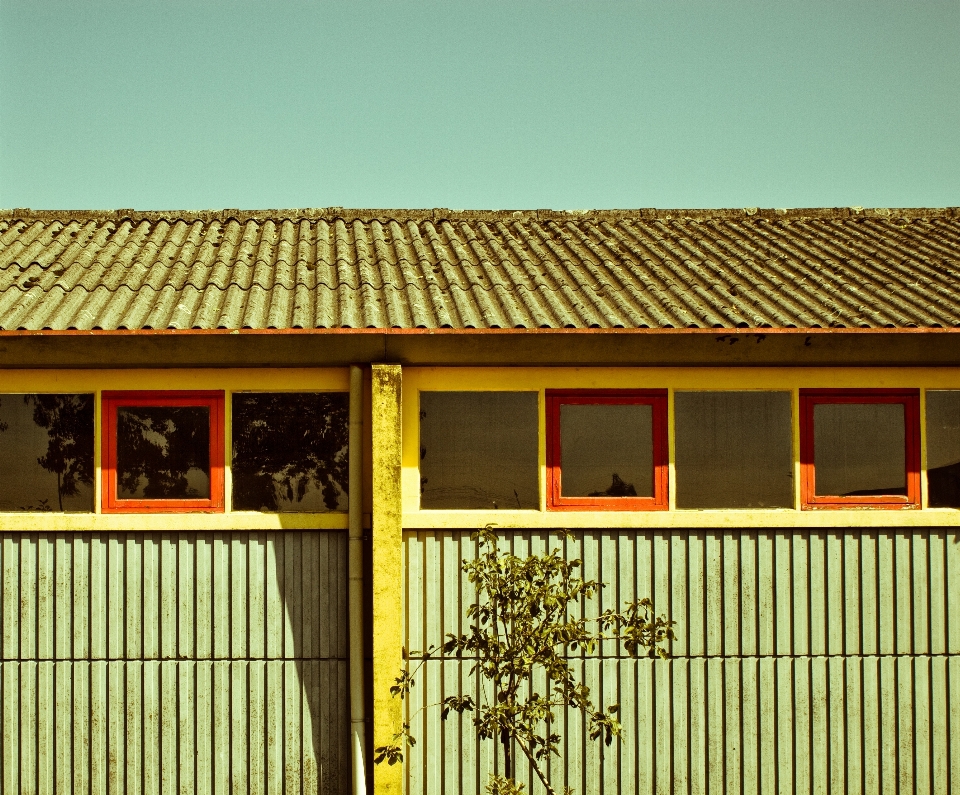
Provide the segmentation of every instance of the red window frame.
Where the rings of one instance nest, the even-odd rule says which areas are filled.
[[[871,508],[888,509],[916,509],[921,507],[920,464],[920,389],[800,389],[801,508],[805,510],[816,509]],[[819,404],[901,404],[904,409],[906,495],[836,496],[816,494],[814,454],[814,407]]]
[[[668,451],[667,390],[546,390],[547,509],[562,511],[637,511],[668,510]],[[565,404],[596,405],[650,405],[653,409],[652,435],[653,439],[653,497],[562,497],[562,472],[560,426],[561,406]]]
[[[224,480],[224,391],[112,391],[102,393],[101,400],[102,421],[102,460],[101,465],[102,507],[103,513],[208,513],[223,512],[225,503]],[[210,412],[210,499],[122,499],[118,497],[116,464],[117,454],[116,422],[118,409],[122,406],[198,406],[207,407]]]

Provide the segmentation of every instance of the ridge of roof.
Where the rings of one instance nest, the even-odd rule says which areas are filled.
[[[333,220],[369,222],[374,220],[421,221],[461,220],[466,221],[527,221],[666,220],[698,222],[716,220],[732,221],[765,219],[786,220],[814,219],[819,220],[841,220],[855,218],[899,218],[911,220],[960,217],[960,207],[930,208],[867,208],[855,206],[827,208],[766,208],[676,209],[654,208],[591,210],[454,210],[443,208],[421,209],[355,209],[338,207],[248,210],[234,209],[141,211],[133,209],[101,210],[37,210],[29,208],[0,209],[0,220],[12,222],[49,222],[90,221],[205,222],[235,220],[239,222],[281,220]]]

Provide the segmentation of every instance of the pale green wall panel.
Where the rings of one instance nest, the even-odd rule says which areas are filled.
[[[177,793],[340,792],[349,786],[346,636],[346,544],[339,532],[241,533],[2,534],[0,569],[2,659],[0,663],[3,732],[0,771],[1,792]]]
[[[604,750],[586,739],[577,715],[561,715],[558,728],[564,739],[559,784],[573,786],[577,792],[746,793],[750,792],[897,793],[955,793],[960,782],[960,537],[954,529],[749,532],[585,530],[565,540],[541,531],[505,532],[505,542],[518,556],[562,546],[565,556],[584,560],[584,575],[610,584],[592,604],[597,611],[649,594],[659,610],[678,620],[679,637],[669,662],[626,659],[611,642],[603,645],[599,658],[582,661],[585,681],[605,703],[620,701],[626,733],[624,741]],[[462,683],[470,693],[469,662],[435,661],[422,668],[408,710],[418,743],[408,754],[406,774],[408,795],[444,791],[481,794],[497,751],[490,742],[478,745],[468,718],[440,721],[438,710],[427,707]],[[460,571],[460,561],[475,554],[469,531],[412,531],[405,533],[405,626],[407,649],[420,650],[466,627],[461,607],[472,601],[471,587]],[[533,794],[543,789],[527,779]]]

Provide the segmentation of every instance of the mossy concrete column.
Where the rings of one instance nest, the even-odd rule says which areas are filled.
[[[388,364],[373,364],[372,369],[372,571],[373,747],[390,744],[402,725],[402,702],[388,692],[402,666],[402,580],[401,403],[401,366]],[[374,792],[378,795],[401,795],[403,783],[402,766],[383,763],[374,768]]]

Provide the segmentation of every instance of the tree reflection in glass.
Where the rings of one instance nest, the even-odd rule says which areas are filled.
[[[208,499],[210,495],[210,409],[205,406],[120,406],[117,413],[117,480],[120,499]]]
[[[94,434],[93,397],[88,394],[35,394],[13,395],[7,394],[0,401],[0,511],[93,511]]]
[[[344,393],[235,393],[233,397],[233,450],[232,469],[234,510],[270,511],[327,511],[346,510],[348,482],[348,426],[349,396]]]

